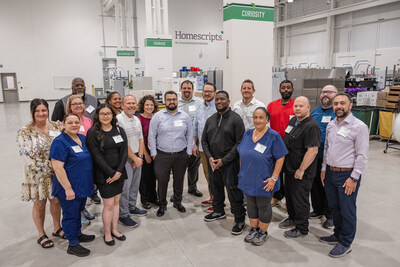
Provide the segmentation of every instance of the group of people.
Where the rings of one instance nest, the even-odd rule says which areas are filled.
[[[43,229],[46,200],[49,199],[54,228],[53,236],[69,240],[68,253],[79,256],[87,256],[91,252],[79,243],[94,241],[95,235],[86,235],[81,232],[82,213],[91,219],[90,213],[85,210],[86,198],[91,197],[96,203],[96,189],[100,192],[104,205],[102,215],[105,244],[112,246],[116,240],[124,241],[127,237],[116,228],[118,222],[128,227],[138,226],[130,215],[146,216],[148,212],[137,207],[138,191],[141,196],[141,206],[148,210],[154,205],[158,206],[157,217],[164,216],[168,207],[167,192],[171,171],[173,179],[173,194],[169,200],[180,213],[187,212],[182,203],[185,172],[188,178],[188,193],[197,197],[204,196],[197,188],[200,162],[208,184],[209,199],[200,202],[206,209],[205,221],[210,222],[225,218],[225,189],[235,218],[231,234],[240,235],[245,227],[246,206],[251,228],[243,240],[257,246],[264,244],[268,238],[268,229],[272,216],[272,208],[285,198],[289,217],[278,224],[288,239],[308,235],[310,218],[327,217],[322,227],[329,228],[334,227],[334,234],[320,238],[320,242],[335,245],[328,255],[340,258],[350,252],[356,229],[356,197],[367,160],[368,144],[368,127],[351,114],[352,100],[330,84],[321,90],[321,105],[311,112],[309,101],[304,95],[292,100],[293,83],[285,79],[280,85],[281,98],[266,105],[254,98],[255,88],[252,80],[245,80],[241,86],[242,98],[230,108],[229,94],[208,82],[203,85],[202,98],[193,97],[194,89],[190,80],[182,81],[180,97],[175,91],[167,91],[164,95],[165,108],[157,112],[158,106],[153,96],[145,96],[139,100],[139,115],[135,116],[138,103],[133,95],[122,97],[116,92],[109,94],[104,104],[100,104],[95,98],[85,93],[84,81],[79,77],[72,81],[72,94],[57,102],[51,121],[48,120],[49,110],[47,101],[35,98],[31,103],[32,121],[18,132],[19,151],[25,160],[25,177],[22,187],[22,200],[34,200],[33,217],[39,236],[38,243],[44,248],[55,246]],[[314,210],[310,213],[309,193]],[[62,209],[62,228],[60,223]]]

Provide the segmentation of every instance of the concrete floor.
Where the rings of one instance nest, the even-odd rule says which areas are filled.
[[[234,222],[227,206],[227,219],[208,223],[203,220],[206,210],[199,205],[206,196],[200,199],[187,195],[186,190],[182,201],[188,212],[181,214],[169,204],[166,215],[160,219],[156,217],[156,207],[150,210],[148,216],[134,219],[139,222],[139,227],[132,230],[119,225],[119,229],[128,237],[125,242],[116,241],[114,248],[105,245],[102,238],[101,205],[88,204],[88,209],[97,216],[90,226],[82,228],[85,233],[97,235],[94,242],[84,245],[92,251],[89,257],[80,258],[66,254],[67,241],[54,238],[55,247],[47,250],[42,249],[36,242],[37,233],[31,217],[32,204],[20,201],[20,186],[22,178],[22,162],[17,152],[16,131],[29,120],[29,103],[0,104],[0,122],[1,126],[0,153],[1,170],[0,205],[1,210],[0,231],[1,235],[0,248],[0,266],[162,266],[316,266],[400,266],[399,254],[400,250],[400,178],[399,173],[400,151],[390,149],[387,154],[383,153],[385,143],[380,141],[371,141],[368,165],[358,196],[358,229],[351,253],[344,258],[332,259],[327,254],[333,246],[323,244],[318,241],[319,236],[332,234],[321,226],[322,220],[310,220],[310,235],[300,239],[288,239],[283,236],[283,230],[278,228],[278,223],[287,216],[283,207],[273,208],[273,216],[269,231],[270,238],[262,247],[256,247],[243,241],[245,234],[234,236],[229,233]],[[47,207],[45,227],[47,234],[51,236],[52,228],[51,218]],[[207,187],[204,176],[200,171],[199,189],[207,196]],[[249,230],[248,225],[245,232]]]

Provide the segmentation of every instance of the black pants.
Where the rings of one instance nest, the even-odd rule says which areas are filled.
[[[273,194],[273,197],[279,200],[282,200],[285,196],[285,181],[284,174],[281,170],[280,176],[281,180],[280,187],[280,189]]]
[[[143,204],[147,202],[151,202],[154,203],[157,201],[156,182],[156,178],[154,170],[154,162],[152,159],[151,163],[147,163],[144,159],[143,161],[141,177],[141,178],[139,190],[141,197],[141,203]]]
[[[308,233],[310,207],[309,196],[312,184],[312,178],[305,177],[301,180],[295,179],[293,174],[286,174],[286,186],[285,193],[287,209],[289,216],[289,218],[293,220],[296,227],[303,235]]]
[[[185,150],[181,152],[174,154],[167,153],[157,150],[157,155],[154,161],[154,167],[155,173],[158,183],[158,195],[160,206],[166,206],[167,204],[166,196],[167,196],[168,185],[170,177],[170,172],[172,168],[173,175],[173,182],[174,200],[175,204],[180,204],[182,200],[184,177],[187,165],[188,155]]]
[[[332,217],[331,213],[326,196],[325,190],[322,184],[320,176],[321,172],[322,163],[323,159],[318,159],[317,172],[316,177],[314,177],[312,186],[311,191],[311,202],[313,210],[313,211],[319,215],[325,215],[328,219]]]
[[[201,160],[200,155],[197,156],[191,155],[188,161],[187,171],[188,175],[188,191],[193,191],[197,189],[198,175],[198,171],[200,164]]]
[[[213,172],[209,165],[209,175],[211,187],[211,192],[214,196],[212,204],[214,209],[214,212],[219,213],[224,213],[225,190],[224,187],[226,187],[227,192],[231,207],[231,211],[235,218],[235,222],[244,222],[246,213],[246,210],[243,206],[243,194],[241,190],[237,187],[238,183],[238,175],[239,166],[238,162],[234,162],[223,166]]]

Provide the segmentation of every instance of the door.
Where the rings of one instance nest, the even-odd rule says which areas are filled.
[[[1,83],[3,95],[3,99],[4,103],[15,103],[19,102],[18,89],[16,77],[16,73],[1,73]]]

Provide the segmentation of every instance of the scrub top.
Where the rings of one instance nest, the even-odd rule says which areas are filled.
[[[278,191],[280,187],[280,181],[279,176],[272,191],[265,191],[263,187],[267,184],[263,182],[272,176],[275,166],[276,160],[281,158],[286,155],[288,151],[281,137],[277,132],[270,128],[269,128],[263,136],[263,137],[256,142],[253,142],[252,137],[254,129],[248,130],[244,135],[242,140],[237,149],[239,153],[241,165],[238,177],[239,181],[238,186],[245,194],[257,197],[266,197],[271,198],[274,192]]]
[[[75,194],[75,198],[83,198],[93,194],[93,168],[91,155],[85,143],[85,136],[78,134],[78,136],[82,143],[82,148],[68,135],[63,131],[59,136],[55,138],[51,146],[49,158],[64,162],[64,167],[69,181]],[[58,180],[54,172],[53,179],[52,195],[64,199],[66,198],[64,189]]]

